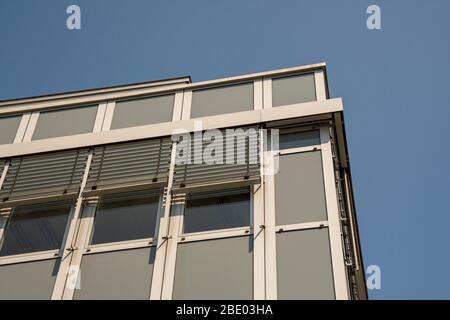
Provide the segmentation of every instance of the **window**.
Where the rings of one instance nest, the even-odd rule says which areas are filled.
[[[106,195],[101,198],[94,220],[94,227],[91,244],[96,244],[113,242],[130,240],[150,238],[154,236],[160,197],[153,192],[146,191],[144,192],[136,192],[117,195]]]
[[[313,131],[294,132],[286,133],[282,133],[279,137],[279,149],[281,150],[286,149],[303,147],[315,145],[320,145],[320,134],[318,130]]]
[[[122,101],[118,101],[115,106],[111,129],[115,129],[152,124],[172,121],[173,108],[174,106],[174,95],[163,95],[165,96],[149,97],[138,99]]]
[[[192,97],[191,118],[210,116],[222,114],[253,110],[253,83],[244,83],[246,84],[229,85],[220,87],[197,90],[193,91]]]
[[[250,222],[250,194],[249,189],[237,189],[218,192],[214,192],[197,194],[190,194],[187,200],[184,217],[184,233],[207,231],[234,228],[248,226]]]
[[[173,295],[173,299],[253,299],[253,238],[248,236],[238,237],[208,240],[178,244]]]
[[[322,164],[320,151],[313,152],[293,153],[280,156],[279,163],[279,171],[275,177],[275,198],[276,220],[277,225],[293,224],[327,220]]]
[[[71,205],[66,203],[51,203],[49,204],[44,204],[16,207],[13,211],[9,222],[7,225],[4,238],[0,252],[0,256],[14,255],[48,250],[59,249],[62,245],[63,238],[67,223],[69,214],[71,210]]]
[[[13,143],[21,120],[21,116],[12,116],[8,117],[1,117],[0,120],[0,144],[8,144]]]
[[[277,256],[278,299],[334,299],[334,289],[328,229],[314,229],[297,231],[293,231],[278,233],[276,238]]]
[[[313,101],[317,100],[316,99],[316,95],[314,74],[313,73],[309,74],[298,75],[280,78],[274,78],[272,81],[272,103],[273,107],[282,106]]]
[[[93,130],[97,112],[97,106],[84,106],[86,107],[81,107],[66,109],[47,111],[40,113],[37,122],[33,135],[32,140],[36,140],[56,137],[72,135],[92,132]]]

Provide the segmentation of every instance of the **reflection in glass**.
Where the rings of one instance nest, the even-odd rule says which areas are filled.
[[[237,190],[232,190],[210,193],[196,194],[190,195],[187,201],[184,218],[184,233],[233,228],[239,227],[248,226],[250,221],[250,196],[249,189],[241,189]]]
[[[154,193],[147,192],[120,194],[119,195],[108,195],[102,197],[94,221],[94,229],[91,241],[91,244],[105,243],[130,240],[150,238],[154,235],[158,210],[159,196]]]
[[[13,210],[10,220],[6,228],[4,239],[0,252],[0,256],[20,254],[57,249],[61,247],[67,222],[71,207],[71,204],[63,203],[54,203],[50,204],[44,204],[18,207]]]

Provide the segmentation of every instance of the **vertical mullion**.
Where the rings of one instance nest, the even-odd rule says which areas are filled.
[[[23,139],[31,117],[31,113],[27,113],[23,114],[18,128],[16,134],[15,138],[13,143],[21,143]]]
[[[96,117],[94,123],[93,132],[98,132],[102,131],[102,128],[104,120],[107,107],[107,105],[106,103],[102,103],[98,105],[97,110]]]
[[[106,109],[103,122],[101,131],[109,131],[111,128],[111,126],[115,109],[115,101],[108,101],[106,107]]]
[[[185,206],[184,204],[175,204],[175,202],[172,206],[170,219],[169,224],[169,231],[168,236],[170,237],[166,240],[167,244],[167,251],[164,271],[163,280],[162,293],[161,300],[168,300],[172,299],[174,283],[175,276],[175,272],[177,249],[179,241],[179,237],[183,214]]]
[[[254,81],[254,110],[259,110],[263,109],[263,81],[262,79],[258,79]]]
[[[192,102],[192,90],[186,90],[188,91],[184,91],[183,103],[182,110],[182,120],[186,120],[190,119]]]
[[[32,138],[34,132],[39,116],[39,111],[37,111],[32,113],[29,120],[28,125],[25,131],[23,138],[23,142],[30,142]]]
[[[320,70],[316,70],[314,73],[315,86],[316,92],[316,99],[317,101],[321,101],[326,100],[326,90],[325,83],[324,72],[321,68]]]
[[[172,117],[172,121],[178,121],[182,119],[183,104],[184,92],[182,91],[175,93],[174,102],[173,113]]]
[[[266,299],[271,300],[277,300],[277,282],[276,247],[276,234],[275,211],[275,172],[263,176],[265,186],[264,187],[265,197],[264,195],[265,206],[264,210],[265,226],[265,248],[266,270]],[[274,158],[278,156],[273,152],[265,149],[265,160],[275,163]]]
[[[152,278],[150,300],[160,300],[161,298],[163,287],[163,280],[167,246],[167,237],[169,233],[169,223],[172,198],[172,187],[175,168],[176,147],[176,143],[173,141],[169,172],[165,203],[163,214],[159,221],[159,230],[157,235],[156,248],[155,260]]]
[[[253,286],[254,289],[253,296],[254,300],[262,300],[266,298],[265,287],[265,254],[264,243],[265,239],[264,218],[264,186],[262,182],[261,184],[253,186],[251,190],[253,195],[252,198],[252,209],[253,217],[252,221],[253,227]]]
[[[320,127],[321,146],[323,173],[326,198],[326,204],[328,216],[329,226],[328,228],[329,232],[332,263],[335,292],[335,296],[337,300],[345,300],[349,299],[344,257],[341,227],[338,206],[338,201],[336,193],[336,187],[333,163],[332,151],[331,151],[329,127],[326,124]]]
[[[272,108],[272,79],[270,78],[264,78],[263,81],[263,108],[266,109]]]
[[[73,258],[74,251],[70,250],[76,246],[75,240],[76,241],[80,220],[82,201],[82,196],[84,188],[86,184],[92,159],[92,155],[93,151],[91,150],[88,156],[78,198],[74,209],[69,219],[69,222],[66,241],[63,243],[61,255],[61,260],[57,276],[55,282],[55,284],[51,299],[56,300],[63,299],[65,294],[65,290],[69,268]]]

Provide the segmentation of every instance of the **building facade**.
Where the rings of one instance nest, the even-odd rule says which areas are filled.
[[[344,299],[367,299],[367,294],[353,196],[341,100],[329,98],[325,63],[195,83],[186,77],[115,87],[0,102],[0,299]]]

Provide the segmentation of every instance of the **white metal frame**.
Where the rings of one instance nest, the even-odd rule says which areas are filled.
[[[342,111],[342,99],[327,99],[324,64],[307,66],[210,81],[193,84],[177,82],[170,82],[165,85],[148,87],[131,87],[127,89],[81,95],[69,95],[56,101],[37,99],[35,103],[27,101],[29,106],[13,103],[0,107],[0,114],[9,114],[13,112],[24,112],[13,144],[0,146],[0,157],[7,157],[73,148],[84,147],[169,135],[176,129],[195,130],[195,122],[200,119],[191,119],[192,90],[242,82],[251,80],[254,84],[254,110],[201,118],[203,129],[220,128],[329,114]],[[96,245],[88,245],[97,205],[95,196],[84,196],[83,192],[92,159],[92,150],[89,154],[80,192],[69,218],[62,249],[0,258],[0,265],[21,262],[61,258],[60,268],[55,283],[52,299],[73,299],[74,291],[67,288],[69,266],[81,266],[83,255],[136,248],[154,247],[156,251],[151,288],[149,295],[150,299],[171,299],[174,281],[177,245],[186,242],[248,235],[253,237],[254,299],[277,299],[276,232],[321,228],[329,229],[335,294],[337,299],[349,299],[337,201],[333,162],[330,143],[329,124],[325,124],[320,127],[321,144],[317,145],[274,152],[261,148],[261,160],[286,154],[321,150],[322,158],[328,220],[279,226],[275,222],[275,176],[265,175],[263,165],[261,169],[262,181],[251,187],[253,194],[251,198],[251,225],[247,227],[187,234],[181,234],[184,208],[183,196],[171,193],[175,166],[176,143],[173,143],[168,183],[160,198],[157,224],[154,238],[143,239]],[[38,120],[40,110],[52,109],[57,106],[89,104],[94,100],[106,102],[98,104],[96,119],[92,133],[33,141],[31,139]],[[116,99],[160,93],[175,93],[172,122],[113,130],[110,129],[114,113]],[[272,78],[301,72],[314,72],[317,101],[272,108]],[[8,218],[7,214],[0,215],[0,240]],[[0,187],[6,175],[8,165],[6,161],[0,180]]]
[[[275,180],[274,176],[265,176],[266,191],[265,206],[266,210],[265,214],[266,220],[266,299],[277,299],[277,276],[276,233],[298,230],[327,228],[329,232],[331,255],[333,277],[334,281],[335,297],[338,300],[349,299],[349,294],[343,249],[343,241],[341,236],[339,215],[334,175],[333,162],[332,158],[328,125],[320,125],[320,144],[305,147],[286,149],[274,152],[266,151],[266,157],[276,157],[284,155],[320,151],[322,159],[322,167],[324,180],[327,215],[327,220],[285,225],[277,225],[275,221]]]
[[[178,245],[183,243],[243,236],[251,236],[254,238],[253,263],[254,272],[253,287],[254,299],[264,299],[264,271],[264,263],[256,263],[264,260],[263,238],[258,238],[259,234],[254,232],[259,230],[255,227],[255,222],[260,222],[262,219],[261,215],[263,214],[260,199],[262,191],[258,185],[250,186],[250,226],[189,233],[183,233],[183,225],[185,206],[184,195],[182,196],[183,200],[172,204],[172,213],[170,217],[169,228],[169,233],[165,240],[168,242],[167,248],[166,259],[164,267],[164,275],[161,299],[166,300],[172,299],[173,293],[176,261]],[[255,199],[259,201],[255,206]],[[225,184],[223,190],[227,189]]]

